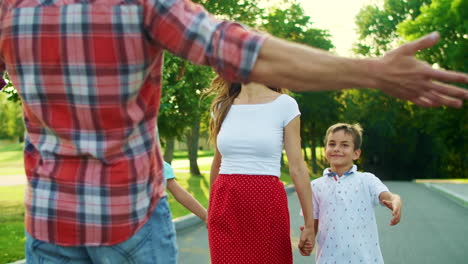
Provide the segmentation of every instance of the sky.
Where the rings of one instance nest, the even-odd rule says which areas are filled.
[[[310,16],[315,28],[328,29],[332,37],[332,41],[336,48],[336,53],[345,56],[352,56],[351,48],[353,43],[357,40],[357,35],[355,30],[356,26],[354,20],[361,7],[365,6],[365,5],[378,2],[378,0],[298,0],[304,9],[306,15]]]

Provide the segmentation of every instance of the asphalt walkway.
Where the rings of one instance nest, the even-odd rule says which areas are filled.
[[[388,226],[392,215],[387,208],[381,207],[376,208],[376,216],[378,223],[381,246],[386,264],[414,264],[418,263],[433,264],[445,263],[456,264],[468,264],[468,238],[468,207],[445,194],[421,184],[410,182],[385,182],[392,192],[400,194],[404,201],[402,220],[397,226]],[[201,224],[177,231],[179,250],[179,264],[210,264],[206,227]],[[294,264],[315,264],[315,255],[308,257],[301,256],[296,248],[299,236],[299,227],[302,223],[302,219],[299,215],[299,204],[297,196],[294,192],[288,195],[291,223],[291,233],[293,245]],[[460,185],[449,185],[443,184],[444,188],[463,193],[468,190],[468,184]]]

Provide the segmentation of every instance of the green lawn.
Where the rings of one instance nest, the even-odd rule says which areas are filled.
[[[0,176],[5,175],[24,175],[23,158],[23,144],[17,143],[0,142],[0,168],[1,168],[0,172]]]
[[[23,246],[25,241],[24,234],[24,226],[23,222],[24,210],[23,204],[24,186],[8,186],[6,187],[0,187],[0,212],[1,210],[0,219],[0,263],[7,263],[24,258],[24,250]]]

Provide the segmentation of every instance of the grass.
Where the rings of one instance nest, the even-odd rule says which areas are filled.
[[[23,143],[11,143],[2,141],[0,144],[0,166],[1,170],[0,171],[0,177],[4,175],[24,175],[23,156]]]
[[[24,233],[24,226],[23,222],[24,214],[23,198],[24,194],[24,186],[9,186],[5,187],[0,187],[0,211],[2,212],[0,215],[0,234],[2,234],[0,237],[0,263],[7,263],[24,258],[24,244],[25,240]]]

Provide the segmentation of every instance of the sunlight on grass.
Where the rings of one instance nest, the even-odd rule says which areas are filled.
[[[23,158],[23,143],[6,143],[2,141],[0,144],[0,154],[1,152],[0,159],[0,176],[7,175],[25,175],[24,169]]]
[[[1,210],[0,219],[0,263],[7,263],[24,258],[24,244],[25,240],[24,231],[24,208],[23,204],[24,186],[10,186],[6,187],[0,187],[0,212]]]

